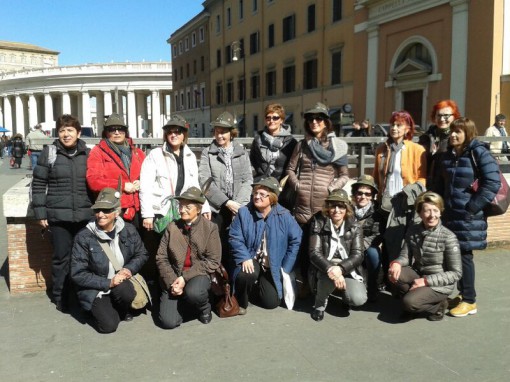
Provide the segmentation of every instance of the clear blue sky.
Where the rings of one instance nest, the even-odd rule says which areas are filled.
[[[88,63],[129,62],[171,60],[170,46],[166,41],[170,35],[202,10],[203,0],[0,0],[0,40],[28,43],[60,52],[59,65],[78,65]]]

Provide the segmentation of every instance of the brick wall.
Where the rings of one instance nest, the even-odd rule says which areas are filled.
[[[9,286],[11,294],[29,293],[45,291],[51,284],[51,270],[52,246],[47,233],[43,239],[41,232],[41,228],[33,219],[21,218],[7,218],[7,233],[9,273]]]
[[[488,218],[488,241],[489,247],[493,247],[505,245],[510,243],[510,208],[504,215],[493,217]]]

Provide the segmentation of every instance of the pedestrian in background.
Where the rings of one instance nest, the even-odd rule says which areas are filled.
[[[81,131],[81,125],[77,118],[70,115],[63,115],[57,119],[55,126],[58,137],[52,144],[44,147],[33,173],[32,188],[32,205],[35,216],[42,228],[51,232],[53,248],[52,267],[52,276],[53,282],[52,297],[57,309],[63,312],[68,312],[72,296],[69,277],[72,245],[75,236],[87,223],[93,216],[91,208],[93,198],[87,187],[86,180],[86,173],[87,159],[89,152],[85,142],[80,139]]]
[[[39,156],[40,156],[44,145],[43,143],[35,143],[36,140],[44,139],[47,138],[46,134],[42,130],[42,124],[37,124],[31,132],[27,135],[26,140],[27,149],[30,150],[31,169],[33,170],[36,168]]]
[[[507,137],[508,135],[505,127],[506,125],[506,116],[502,114],[498,114],[495,118],[495,123],[491,126],[485,131],[485,136],[490,137]],[[504,140],[500,141],[490,142],[490,147],[496,158],[501,161],[508,161],[507,154],[510,154],[510,150],[508,142],[509,141]]]
[[[13,159],[14,157],[14,163],[13,167],[17,167],[19,170],[20,166],[21,168],[22,160],[26,152],[26,147],[21,134],[17,133],[18,134],[15,134],[11,140],[12,156]]]

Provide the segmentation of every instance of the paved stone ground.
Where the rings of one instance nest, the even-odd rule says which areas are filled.
[[[5,279],[7,266],[5,220],[2,213],[0,217],[0,377],[1,381],[260,381],[510,381],[510,288],[508,283],[510,267],[510,248],[499,248],[476,253],[478,301],[479,314],[463,318],[446,317],[442,322],[430,322],[422,318],[405,323],[397,321],[400,314],[398,301],[382,293],[378,303],[349,313],[333,302],[323,322],[317,323],[309,317],[311,301],[300,302],[294,312],[279,308],[270,312],[251,306],[246,316],[224,319],[215,316],[208,326],[193,320],[172,331],[165,331],[156,326],[150,314],[136,317],[133,322],[122,323],[115,334],[99,335],[85,322],[76,308],[72,316],[58,313],[45,294],[10,297]],[[23,164],[25,168],[12,170],[5,159],[0,162],[0,194],[28,174],[26,158]]]

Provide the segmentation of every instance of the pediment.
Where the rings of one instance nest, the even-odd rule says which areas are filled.
[[[431,65],[419,60],[413,59],[408,58],[396,67],[392,74],[392,78],[400,78],[412,76],[427,76],[432,73],[432,69]]]

